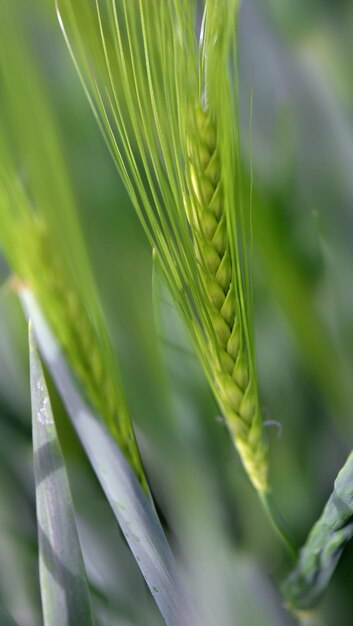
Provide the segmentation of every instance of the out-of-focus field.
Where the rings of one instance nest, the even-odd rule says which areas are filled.
[[[270,449],[271,480],[278,505],[301,544],[332,490],[333,480],[353,446],[353,5],[351,1],[243,0],[239,25],[239,91],[244,162],[249,166],[251,152],[254,181],[253,208],[254,246],[253,250],[256,348],[261,395]],[[20,5],[29,43],[42,74],[58,120],[63,148],[78,202],[88,250],[123,375],[123,380],[152,487],[173,539],[199,561],[200,582],[221,598],[224,584],[238,589],[239,625],[282,624],[280,616],[262,622],[252,605],[252,595],[269,593],[275,605],[281,601],[265,586],[281,577],[283,565],[279,545],[246,478],[201,375],[187,376],[179,353],[163,349],[153,319],[151,251],[91,113],[65,47],[51,0],[0,0]],[[0,295],[0,603],[8,608],[22,626],[40,626],[36,530],[32,463],[26,327],[18,303],[5,282],[9,271],[0,259],[1,290]],[[56,396],[59,433],[68,465],[88,573],[102,625],[160,624],[160,618]],[[352,581],[353,547],[348,545],[320,608],[323,625],[351,626],[353,613]],[[251,93],[253,102],[251,151],[249,137]]]

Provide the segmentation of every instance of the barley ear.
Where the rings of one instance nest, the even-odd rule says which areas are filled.
[[[250,361],[249,348],[246,343],[239,299],[239,285],[236,281],[237,272],[233,271],[230,247],[230,230],[224,205],[224,197],[222,175],[222,164],[218,147],[216,128],[209,113],[199,103],[191,119],[191,126],[187,139],[187,178],[189,182],[189,194],[185,202],[201,279],[214,332],[207,332],[207,339],[213,364],[215,388],[218,400],[223,410],[232,437],[250,478],[257,490],[267,491],[267,451],[262,438],[261,416],[255,378]]]

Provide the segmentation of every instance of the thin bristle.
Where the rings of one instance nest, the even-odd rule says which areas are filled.
[[[149,239],[159,258],[162,269],[177,305],[188,326],[206,373],[252,482],[261,491],[267,490],[266,449],[262,441],[261,418],[257,392],[249,296],[249,278],[239,164],[239,139],[234,89],[229,80],[228,63],[235,34],[237,0],[206,1],[201,36],[196,33],[197,2],[185,0],[152,0],[147,4],[141,0],[92,0],[88,4],[82,0],[58,0],[60,19],[70,51],[109,147]]]

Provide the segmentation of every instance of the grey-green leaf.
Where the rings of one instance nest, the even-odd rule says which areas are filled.
[[[58,439],[49,397],[41,363],[35,340],[31,322],[29,328],[32,416],[34,463],[39,550],[40,585],[44,622],[45,626],[72,626],[80,624],[87,626],[94,626],[90,598],[77,530],[71,494],[65,466]]]
[[[21,295],[26,312],[32,320],[39,347],[44,358],[89,460],[103,489],[132,552],[167,626],[184,626],[188,624],[198,626],[200,622],[186,591],[170,548],[152,502],[144,492],[126,459],[102,422],[82,399],[72,374],[31,292],[25,289]]]
[[[339,473],[334,484],[334,489],[326,505],[320,518],[313,527],[304,546],[301,550],[297,564],[281,588],[283,592],[289,607],[296,610],[312,608],[318,601],[328,584],[331,578],[345,546],[353,535],[353,451],[349,456],[344,466]]]

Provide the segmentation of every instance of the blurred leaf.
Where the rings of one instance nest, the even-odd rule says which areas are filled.
[[[189,624],[198,625],[198,620],[189,602],[177,570],[175,561],[151,500],[145,494],[119,448],[108,433],[102,421],[98,419],[85,403],[78,392],[72,375],[49,328],[44,319],[32,293],[28,290],[23,290],[21,296],[26,312],[32,320],[39,346],[85,451],[98,478],[140,569],[167,625],[174,626]]]
[[[298,259],[290,255],[288,234],[290,227],[279,228],[278,221],[271,205],[276,199],[257,193],[253,196],[256,207],[254,223],[254,232],[257,248],[260,255],[261,271],[265,274],[267,287],[272,290],[274,296],[280,303],[284,310],[297,339],[297,345],[303,358],[328,401],[342,412],[346,391],[344,387],[344,378],[334,341],[315,303],[312,286],[307,279],[307,268],[301,272]]]
[[[2,59],[7,61],[0,65],[0,76],[1,92],[0,107],[2,123],[0,128],[1,180],[7,182],[10,175],[23,183],[32,205],[36,212],[44,217],[46,223],[50,225],[51,236],[79,277],[78,288],[92,300],[92,306],[96,306],[96,297],[87,261],[87,255],[75,212],[76,204],[69,176],[65,155],[62,149],[60,137],[61,132],[54,117],[49,95],[38,70],[24,25],[23,9],[20,2],[2,2],[0,30],[0,50]],[[47,171],[48,175],[43,177],[43,171]],[[65,237],[61,236],[65,231]]]
[[[21,626],[42,626],[39,588],[38,561],[34,537],[35,530],[28,526],[28,508],[23,497],[23,491],[19,490],[16,481],[11,481],[12,477],[0,465],[0,499],[1,503],[0,520],[0,593],[1,602],[5,605]],[[16,450],[17,463],[20,463],[22,450]],[[4,624],[0,617],[0,625]]]
[[[285,582],[282,589],[289,606],[294,609],[307,609],[314,606],[329,583],[344,548],[353,535],[353,453],[351,453],[346,463],[338,475],[334,484],[334,490],[329,499],[320,518],[311,531],[307,541],[301,551],[297,565]]]
[[[8,613],[1,607],[0,608],[0,620],[1,626],[18,626],[16,623]]]
[[[72,499],[67,475],[56,430],[49,397],[31,323],[29,330],[33,437],[34,463],[39,550],[40,582],[45,626],[61,626],[73,624],[83,624],[89,626],[94,624],[88,587],[76,525]]]

